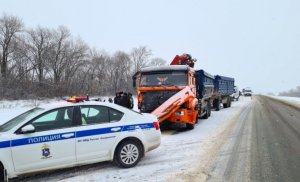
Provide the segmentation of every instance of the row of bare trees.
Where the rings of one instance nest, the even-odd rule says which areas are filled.
[[[285,96],[296,97],[300,97],[300,86],[299,86],[294,89],[292,89],[288,91],[284,92],[280,92],[279,95],[280,96]]]
[[[83,95],[87,94],[94,95],[113,95],[116,91],[123,90],[133,92],[132,83],[132,75],[137,71],[143,67],[153,65],[162,65],[167,62],[160,58],[153,58],[151,50],[147,46],[142,46],[134,48],[129,52],[118,51],[111,55],[105,52],[90,48],[82,39],[73,37],[68,29],[63,26],[53,29],[43,27],[31,28],[26,28],[19,17],[4,15],[0,17],[0,95],[0,99],[7,98],[17,99],[21,98],[44,97],[50,97],[68,95]]]

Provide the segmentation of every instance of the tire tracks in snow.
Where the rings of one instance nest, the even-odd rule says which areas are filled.
[[[199,155],[199,157],[194,160],[199,162],[197,164],[193,164],[190,168],[184,171],[180,171],[178,172],[166,179],[166,181],[170,182],[179,181],[198,182],[205,181],[210,178],[209,172],[211,167],[217,156],[218,156],[221,149],[223,147],[232,131],[236,126],[241,115],[245,115],[246,108],[250,106],[253,101],[249,102],[249,103],[242,107],[233,114],[233,116],[226,120],[225,121],[224,123],[226,123],[224,127],[220,127],[213,137],[211,137],[211,140],[206,141],[206,145],[208,145],[209,146],[204,155]]]

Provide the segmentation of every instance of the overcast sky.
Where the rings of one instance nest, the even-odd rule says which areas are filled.
[[[239,88],[252,87],[255,92],[264,93],[285,91],[300,85],[300,0],[294,0],[170,0],[151,0],[147,1],[137,0],[47,0],[0,0],[0,12],[20,17],[28,29],[38,25],[53,28],[63,25],[69,28],[74,36],[79,36],[91,46],[100,49],[113,53],[118,50],[130,51],[134,47],[142,45],[148,46],[152,50],[155,57],[160,57],[170,62],[176,54],[189,53],[199,61],[195,64],[196,69],[203,69],[212,74],[217,74],[234,77]]]

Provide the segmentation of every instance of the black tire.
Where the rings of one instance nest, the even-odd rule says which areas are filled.
[[[211,115],[211,104],[209,100],[207,104],[208,112],[208,117],[212,116]]]
[[[202,116],[201,119],[208,119],[208,111],[207,109],[205,115]]]
[[[220,110],[220,100],[219,99],[215,99],[213,102],[213,105],[217,112],[218,111]]]
[[[134,167],[140,160],[142,155],[143,149],[142,151],[142,146],[138,143],[132,140],[127,140],[119,144],[115,152],[114,161],[114,163],[118,166],[123,168],[127,168]]]
[[[0,165],[0,182],[4,182],[8,181],[7,178],[6,170],[5,169],[1,163]]]
[[[228,107],[231,107],[232,102],[231,99],[230,99]]]
[[[186,124],[186,128],[189,130],[195,129],[194,128],[195,124]]]

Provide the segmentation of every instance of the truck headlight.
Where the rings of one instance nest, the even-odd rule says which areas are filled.
[[[177,111],[176,113],[175,111],[175,116],[183,116],[184,115],[184,111]]]

